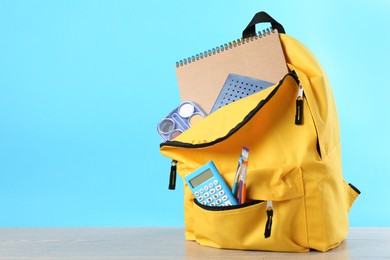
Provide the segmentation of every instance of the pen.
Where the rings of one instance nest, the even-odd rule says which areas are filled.
[[[238,164],[235,177],[232,189],[232,192],[233,196],[237,196],[237,189],[240,178],[240,174],[242,162],[242,156],[240,156],[238,163]]]

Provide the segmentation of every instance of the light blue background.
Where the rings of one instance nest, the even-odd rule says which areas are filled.
[[[83,1],[34,1],[0,0],[0,226],[156,226],[183,225],[182,184],[179,178],[176,192],[167,190],[170,160],[159,154],[160,138],[156,131],[156,123],[180,102],[173,64],[178,60],[240,37],[242,31],[256,12],[264,9],[283,24],[287,32],[308,46],[318,57],[330,78],[338,107],[341,128],[344,177],[361,189],[362,193],[350,212],[350,226],[390,226],[389,189],[390,178],[389,133],[389,85],[390,37],[387,30],[390,25],[390,2],[385,0],[361,1],[302,1]]]

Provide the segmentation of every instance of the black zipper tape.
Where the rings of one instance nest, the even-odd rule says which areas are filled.
[[[257,106],[253,109],[246,115],[244,119],[228,132],[225,136],[218,138],[215,140],[207,143],[195,144],[187,143],[176,141],[167,141],[163,143],[160,144],[160,149],[164,146],[173,146],[185,148],[201,148],[211,146],[223,141],[228,138],[236,132],[242,127],[257,113],[258,113],[261,108],[274,96],[287,77],[291,77],[295,80],[297,84],[299,84],[299,80],[297,75],[295,71],[291,71],[284,76],[282,80],[280,80],[278,84],[275,88],[266,98],[266,99],[260,101]]]
[[[233,210],[243,208],[254,205],[264,202],[263,200],[255,200],[247,202],[247,203],[235,205],[229,206],[212,206],[204,205],[200,203],[195,199],[194,198],[194,202],[195,204],[203,209],[210,211],[222,211]]]

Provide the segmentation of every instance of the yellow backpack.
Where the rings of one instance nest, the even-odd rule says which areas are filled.
[[[203,245],[220,248],[300,252],[312,249],[326,251],[339,245],[348,233],[348,212],[360,192],[352,185],[345,182],[342,175],[340,140],[338,117],[330,84],[319,62],[309,50],[300,42],[284,33],[283,27],[264,12],[259,12],[253,19],[244,32],[244,37],[254,30],[254,24],[261,22],[271,22],[273,28],[278,29],[287,64],[290,72],[282,78],[278,84],[223,107],[211,114],[171,141],[161,142],[160,149],[162,154],[172,159],[170,188],[174,188],[176,171],[183,178],[209,161],[213,161],[229,186],[232,186],[237,166],[237,161],[243,145],[250,147],[250,157],[247,176],[247,203],[238,206],[222,207],[210,207],[201,205],[195,201],[192,192],[184,181],[184,199],[185,235],[187,240],[194,240]],[[305,94],[298,98],[303,106],[298,106],[297,95],[301,87]]]

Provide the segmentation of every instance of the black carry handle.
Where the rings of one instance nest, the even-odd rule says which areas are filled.
[[[256,34],[255,25],[259,23],[271,23],[272,29],[277,29],[279,33],[285,33],[285,31],[282,25],[265,12],[262,11],[255,14],[255,15],[251,21],[243,32],[243,38],[247,38],[255,35]]]

